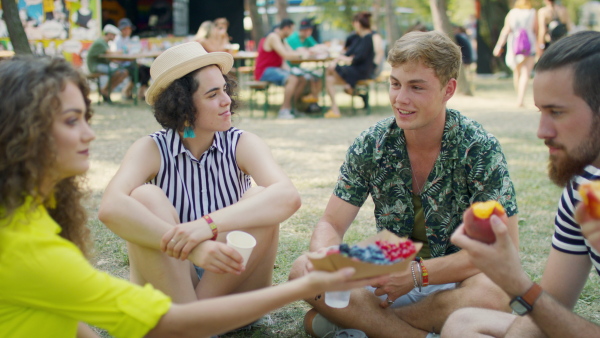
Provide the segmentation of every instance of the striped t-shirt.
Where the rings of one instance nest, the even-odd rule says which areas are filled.
[[[162,189],[177,211],[182,223],[193,221],[204,215],[228,206],[238,201],[251,185],[250,176],[246,174],[238,167],[236,159],[236,148],[243,131],[232,127],[224,132],[216,132],[211,147],[197,159],[185,148],[178,133],[170,129],[160,131],[150,135],[156,143],[161,155],[161,164],[157,175],[149,183],[157,186]]]
[[[555,232],[552,241],[552,245],[555,249],[565,253],[577,255],[589,255],[591,261],[600,275],[600,255],[595,249],[591,247],[586,239],[582,235],[580,227],[576,222],[574,218],[575,207],[581,202],[581,197],[578,191],[579,185],[587,182],[591,180],[600,180],[600,169],[588,165],[581,176],[575,176],[568,184],[563,191],[558,207],[558,211],[555,220]]]

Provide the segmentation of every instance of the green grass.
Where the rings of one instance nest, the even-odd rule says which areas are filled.
[[[267,119],[255,118],[263,113],[256,111],[251,119],[247,107],[243,105],[235,119],[235,126],[256,133],[270,146],[275,158],[289,175],[301,194],[303,203],[301,209],[281,225],[279,250],[274,271],[274,285],[285,282],[293,260],[307,250],[313,227],[322,214],[330,195],[347,148],[359,132],[390,114],[385,89],[380,86],[378,98],[370,98],[373,105],[377,100],[380,106],[374,107],[372,115],[366,116],[363,110],[354,115],[350,114],[348,95],[338,94],[344,118],[332,120],[316,118],[304,118],[291,121],[274,120],[278,107],[274,104]],[[499,139],[509,163],[510,172],[516,188],[520,220],[520,246],[523,266],[534,280],[540,280],[546,262],[553,230],[553,220],[561,190],[550,182],[546,174],[547,151],[542,142],[535,137],[539,115],[533,106],[530,89],[527,102],[529,109],[516,108],[511,79],[480,79],[474,82],[475,97],[456,96],[449,102],[449,106],[478,121]],[[159,129],[148,107],[143,104],[138,107],[108,106],[97,107],[93,123],[97,137],[92,146],[92,168],[89,174],[89,183],[92,195],[89,205],[91,219],[90,224],[95,239],[96,253],[95,263],[98,268],[120,277],[127,278],[128,272],[125,242],[110,232],[97,219],[97,209],[104,188],[118,167],[127,149],[136,139]],[[229,334],[223,337],[307,337],[302,328],[303,315],[309,306],[299,300],[271,313],[271,321],[266,325],[252,330]],[[595,271],[591,271],[589,280],[575,309],[577,313],[590,320],[600,323],[600,303],[596,292],[600,287],[600,280]],[[375,233],[372,201],[367,201],[345,238],[346,242],[353,243]],[[271,103],[281,102],[281,93],[277,91],[271,95]],[[241,98],[245,102],[249,93],[243,92]]]

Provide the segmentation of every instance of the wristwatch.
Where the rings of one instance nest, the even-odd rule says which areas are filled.
[[[523,296],[517,296],[511,300],[509,304],[513,311],[517,314],[523,316],[532,311],[534,302],[539,298],[543,290],[537,283],[534,283]]]

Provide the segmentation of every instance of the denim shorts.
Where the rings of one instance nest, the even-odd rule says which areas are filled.
[[[201,280],[203,275],[205,271],[203,268],[199,267],[194,264],[193,265],[194,267],[197,275],[199,279],[200,280]]]
[[[265,81],[273,83],[279,86],[285,86],[286,82],[290,75],[290,72],[281,68],[277,67],[269,67],[265,69],[265,70],[260,79],[260,81]]]

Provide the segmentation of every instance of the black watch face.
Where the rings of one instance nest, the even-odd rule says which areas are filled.
[[[530,310],[522,303],[521,299],[514,299],[510,304],[510,305],[514,312],[518,314],[519,315],[524,315]]]

